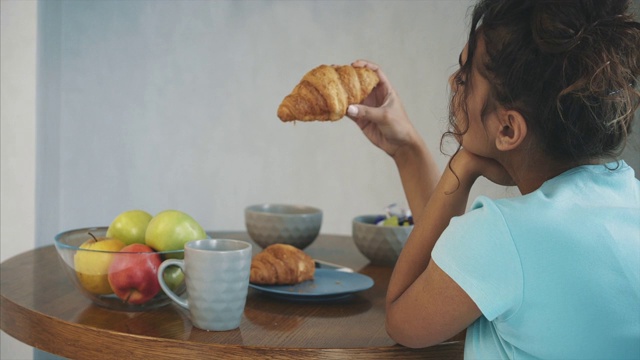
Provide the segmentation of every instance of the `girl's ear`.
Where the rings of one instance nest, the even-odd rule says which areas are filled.
[[[518,111],[512,110],[503,110],[499,117],[499,123],[500,127],[496,136],[496,146],[499,151],[508,151],[516,149],[524,140],[527,134],[527,124],[523,116]]]

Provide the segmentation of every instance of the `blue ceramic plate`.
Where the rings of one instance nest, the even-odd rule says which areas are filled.
[[[374,285],[374,281],[369,277],[363,274],[324,269],[315,269],[314,279],[295,285],[261,285],[251,284],[248,286],[278,298],[290,300],[305,301],[327,301],[345,298],[356,292],[365,290],[370,288]]]

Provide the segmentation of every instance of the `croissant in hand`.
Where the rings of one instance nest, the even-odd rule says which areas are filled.
[[[250,282],[255,284],[268,285],[290,285],[313,279],[315,271],[315,264],[313,259],[301,250],[290,245],[282,244],[273,244],[266,248],[252,259],[250,274]]]
[[[361,67],[329,65],[320,65],[305,74],[299,84],[283,100],[278,109],[278,116],[283,122],[298,120],[304,121],[321,120],[329,120],[333,121],[341,119],[346,113],[347,107],[351,104],[358,104],[366,98],[379,81],[377,74],[371,69]]]

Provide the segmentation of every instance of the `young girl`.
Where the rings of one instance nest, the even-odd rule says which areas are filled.
[[[374,144],[390,155],[396,163],[416,224],[396,265],[388,288],[386,330],[400,344],[415,348],[437,344],[466,329],[465,358],[505,358],[610,359],[640,358],[640,184],[631,168],[622,160],[616,160],[627,140],[640,97],[637,87],[640,73],[640,26],[627,12],[629,3],[623,0],[481,0],[474,8],[468,42],[460,56],[460,68],[451,78],[450,134],[460,145],[441,177],[427,148],[408,119],[397,93],[377,65],[357,60],[353,66],[366,66],[376,71],[382,82],[362,105],[350,105],[348,114]],[[480,196],[465,214],[470,188],[481,175],[500,185],[516,185],[523,196],[497,200]]]

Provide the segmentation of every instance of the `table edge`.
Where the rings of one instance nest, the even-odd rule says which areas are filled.
[[[322,359],[343,358],[348,355],[350,359],[360,359],[384,356],[395,357],[400,356],[404,359],[430,358],[437,359],[462,353],[465,344],[459,340],[440,344],[427,349],[412,349],[397,345],[385,347],[363,348],[290,348],[259,346],[213,344],[129,334],[95,328],[62,320],[25,308],[3,296],[1,297],[0,322],[2,330],[19,341],[44,351],[73,359],[118,359],[131,356],[137,350],[156,359],[169,359],[191,357],[224,356],[228,359],[243,359],[257,357],[267,357],[271,359]],[[87,334],[91,335],[89,340],[95,338],[102,342],[101,348],[108,350],[108,354],[86,345]],[[57,341],[47,341],[48,337],[55,337]]]

